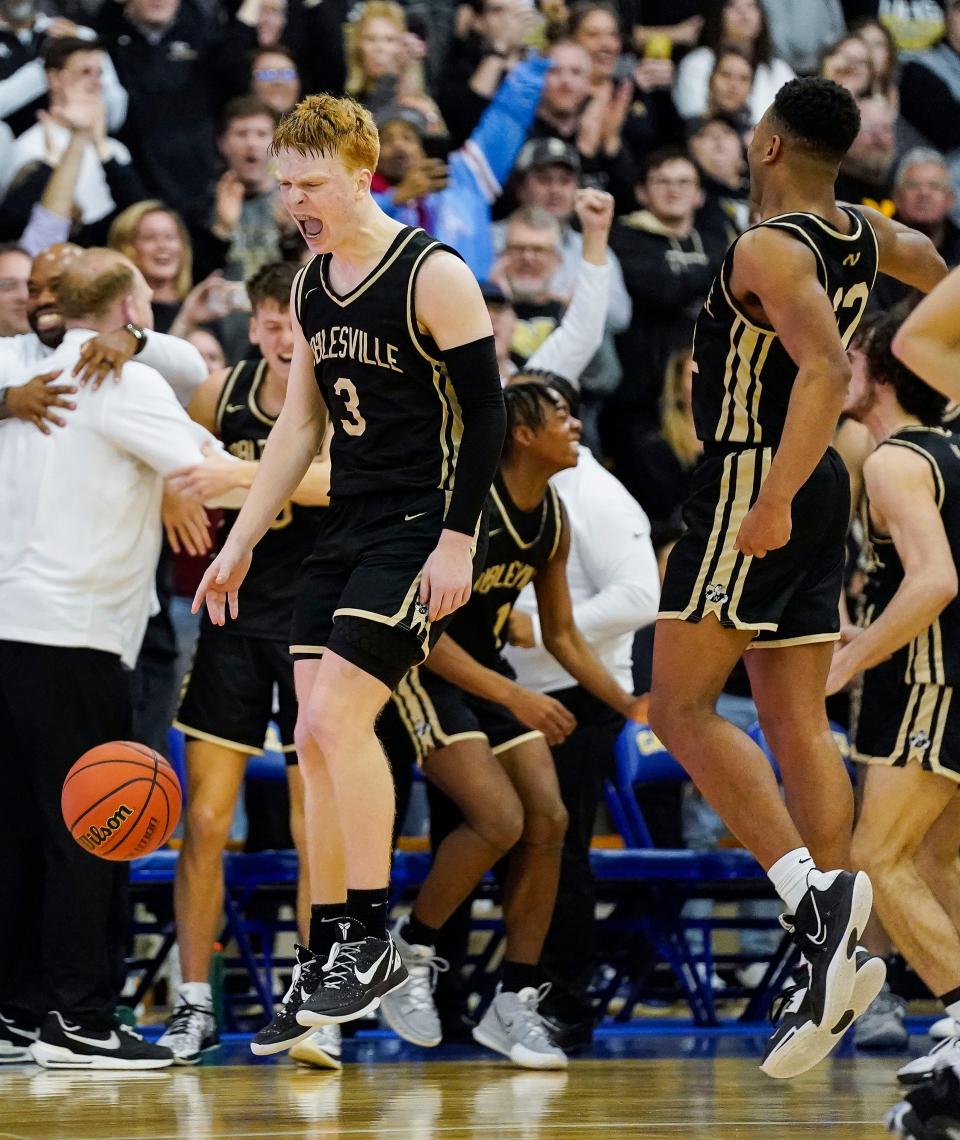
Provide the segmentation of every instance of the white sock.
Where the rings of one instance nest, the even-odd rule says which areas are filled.
[[[184,982],[178,989],[178,1001],[188,1004],[212,1009],[212,993],[210,984],[201,982]]]
[[[789,913],[794,914],[808,888],[807,875],[816,868],[807,847],[801,847],[785,854],[770,867],[768,875],[777,893],[784,902]]]

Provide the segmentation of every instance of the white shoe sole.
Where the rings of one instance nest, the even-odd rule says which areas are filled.
[[[28,1062],[32,1061],[30,1047],[25,1047],[21,1049],[11,1047],[11,1048],[0,1050],[0,1065],[5,1064],[14,1064]]]
[[[809,1022],[777,1051],[766,1058],[760,1067],[765,1074],[775,1079],[790,1079],[810,1070],[827,1056],[836,1046],[850,1027],[866,1010],[882,989],[886,976],[886,965],[880,958],[872,958],[857,971],[848,1007],[829,1031]]]
[[[259,1056],[268,1056],[288,1051],[311,1036],[316,1027],[310,1027],[298,1035],[285,1041],[265,1044],[250,1041],[250,1049],[253,1054]]]
[[[290,1053],[291,1059],[300,1064],[313,1068],[332,1070],[341,1070],[343,1066],[340,1056],[328,1051],[311,1040],[312,1036],[308,1039],[299,1043],[291,1048]]]
[[[400,1014],[395,1017],[389,1003],[384,1003],[381,998],[380,1015],[387,1026],[401,1039],[414,1045],[425,1048],[433,1048],[439,1046],[442,1042],[442,1033],[432,1037],[427,1037],[412,1030]]]
[[[342,1024],[361,1019],[377,1011],[380,1007],[383,998],[388,996],[403,987],[408,980],[406,976],[385,993],[374,998],[364,1007],[357,1011],[344,1015],[333,1016],[302,1009],[295,1015],[298,1024],[310,1027],[311,1031],[321,1026],[331,1024]]]
[[[828,968],[823,1015],[819,1027],[831,1030],[838,1024],[852,1006],[852,997],[857,978],[856,948],[871,913],[873,897],[872,883],[866,873],[860,871],[855,877],[850,913],[843,937]],[[859,1016],[863,1009],[854,1015]]]
[[[928,1032],[931,1039],[937,1042],[951,1037],[960,1035],[960,1025],[952,1018],[948,1016],[939,1019],[932,1024]],[[0,1054],[0,1062],[4,1058]]]
[[[472,1036],[477,1043],[507,1058],[519,1067],[527,1069],[544,1070],[552,1070],[565,1069],[568,1064],[568,1057],[562,1053],[556,1055],[537,1053],[519,1044],[507,1045],[499,1037],[487,1032],[481,1024],[472,1029]]]
[[[103,1054],[87,1056],[73,1053],[71,1050],[42,1042],[37,1042],[31,1048],[32,1057],[40,1066],[50,1069],[97,1070],[147,1070],[171,1067],[174,1060],[162,1058],[138,1060],[124,1059]]]

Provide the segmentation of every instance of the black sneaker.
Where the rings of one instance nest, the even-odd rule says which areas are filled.
[[[324,978],[309,1000],[305,1000],[296,1017],[298,1024],[312,1028],[322,1024],[347,1022],[361,1018],[377,1009],[382,998],[402,986],[408,980],[408,973],[389,933],[385,939],[368,936],[360,941],[334,944],[327,961],[322,967]]]
[[[783,916],[782,923],[791,934],[810,967],[809,976],[810,1013],[817,1026],[832,1030],[848,1010],[857,972],[856,954],[859,938],[869,919],[872,903],[872,886],[866,873],[838,871],[827,888],[810,887],[801,901],[794,916]]]
[[[39,1031],[36,1024],[28,1024],[23,1018],[19,1018],[11,1012],[7,1015],[0,1011],[0,1064],[26,1062],[31,1061],[30,1047],[36,1041]]]
[[[541,1017],[551,1041],[566,1054],[575,1054],[592,1048],[595,1023],[593,1019],[589,1018],[567,1021],[554,1014],[541,1012]]]
[[[886,975],[886,966],[882,959],[871,956],[863,947],[857,947],[855,955],[856,974],[847,1009],[832,1026],[819,1026],[814,1018],[809,981],[810,967],[804,963],[802,976],[791,986],[783,990],[775,1001],[771,1013],[772,1020],[779,1021],[775,1032],[768,1042],[760,1069],[775,1079],[785,1079],[797,1076],[809,1070],[827,1056],[839,1042],[848,1028],[870,1005],[882,988]]]
[[[321,963],[306,947],[295,945],[296,958],[290,986],[279,1005],[275,1008],[273,1019],[253,1036],[250,1045],[251,1051],[258,1056],[269,1055],[284,1051],[310,1036],[313,1030],[306,1030],[296,1021],[296,1015],[305,1001],[323,984],[320,971]]]
[[[885,1122],[889,1131],[906,1140],[955,1140],[960,1134],[960,1078],[952,1067],[948,1066],[936,1071],[930,1080],[919,1085],[889,1111]]]
[[[164,1068],[173,1064],[173,1054],[169,1049],[148,1042],[132,1027],[115,1021],[108,1029],[86,1027],[73,1021],[69,1016],[54,1011],[48,1014],[30,1051],[34,1060],[44,1068],[61,1069],[139,1070]]]

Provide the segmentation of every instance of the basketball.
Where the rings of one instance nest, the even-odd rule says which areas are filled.
[[[63,819],[75,840],[84,850],[103,859],[128,861],[153,852],[166,842],[179,820],[182,803],[181,789],[177,776],[167,760],[146,746],[133,742],[115,741],[100,745],[84,753],[72,766],[64,782],[61,799]]]

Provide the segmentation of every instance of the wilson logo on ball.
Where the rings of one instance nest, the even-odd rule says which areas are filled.
[[[101,826],[94,825],[87,831],[75,837],[88,849],[92,851],[112,838],[115,833],[126,819],[133,815],[133,810],[123,803]]]

